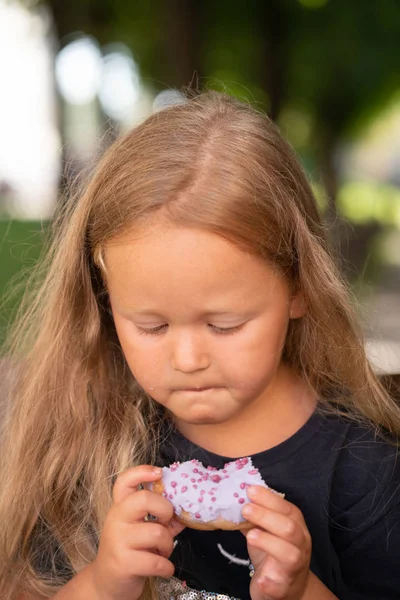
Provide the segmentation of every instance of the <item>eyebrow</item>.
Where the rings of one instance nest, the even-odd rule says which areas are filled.
[[[125,311],[126,310],[121,309],[126,315],[130,317],[136,316],[161,317],[165,316],[152,310],[147,310],[145,309],[133,311],[129,310]],[[232,311],[234,310],[229,311],[225,309],[224,310],[216,310],[206,311],[200,315],[205,317],[229,315],[242,316],[244,313],[241,311]]]

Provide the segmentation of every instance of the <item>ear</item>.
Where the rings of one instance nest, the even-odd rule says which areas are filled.
[[[306,308],[307,308],[305,299],[302,291],[298,291],[292,298],[290,304],[289,315],[290,319],[295,319],[303,317],[306,312]]]

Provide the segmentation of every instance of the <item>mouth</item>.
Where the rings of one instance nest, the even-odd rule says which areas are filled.
[[[215,389],[221,389],[222,386],[208,386],[206,387],[201,387],[181,388],[175,388],[174,391],[181,391],[196,392],[200,392]]]

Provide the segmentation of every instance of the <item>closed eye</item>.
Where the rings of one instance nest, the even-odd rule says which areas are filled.
[[[162,333],[164,329],[165,328],[169,326],[167,324],[163,324],[152,328],[144,328],[137,326],[137,329],[139,334],[150,335],[158,335]]]
[[[207,325],[216,333],[223,335],[227,335],[232,334],[236,332],[242,328],[244,324],[242,324],[235,326],[226,328],[220,327],[211,324]]]
[[[232,334],[236,332],[242,328],[244,324],[239,325],[231,327],[220,327],[212,324],[208,324],[208,327],[214,332],[220,335],[227,335]],[[138,332],[139,334],[150,335],[159,335],[168,328],[168,324],[164,324],[151,328],[144,328],[137,326]]]

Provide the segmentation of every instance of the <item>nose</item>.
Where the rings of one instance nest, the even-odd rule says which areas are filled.
[[[186,373],[190,373],[206,369],[210,364],[210,359],[208,351],[199,337],[199,336],[192,332],[182,332],[179,334],[175,335],[173,340],[171,340],[172,345],[171,352],[171,365],[174,370]]]

